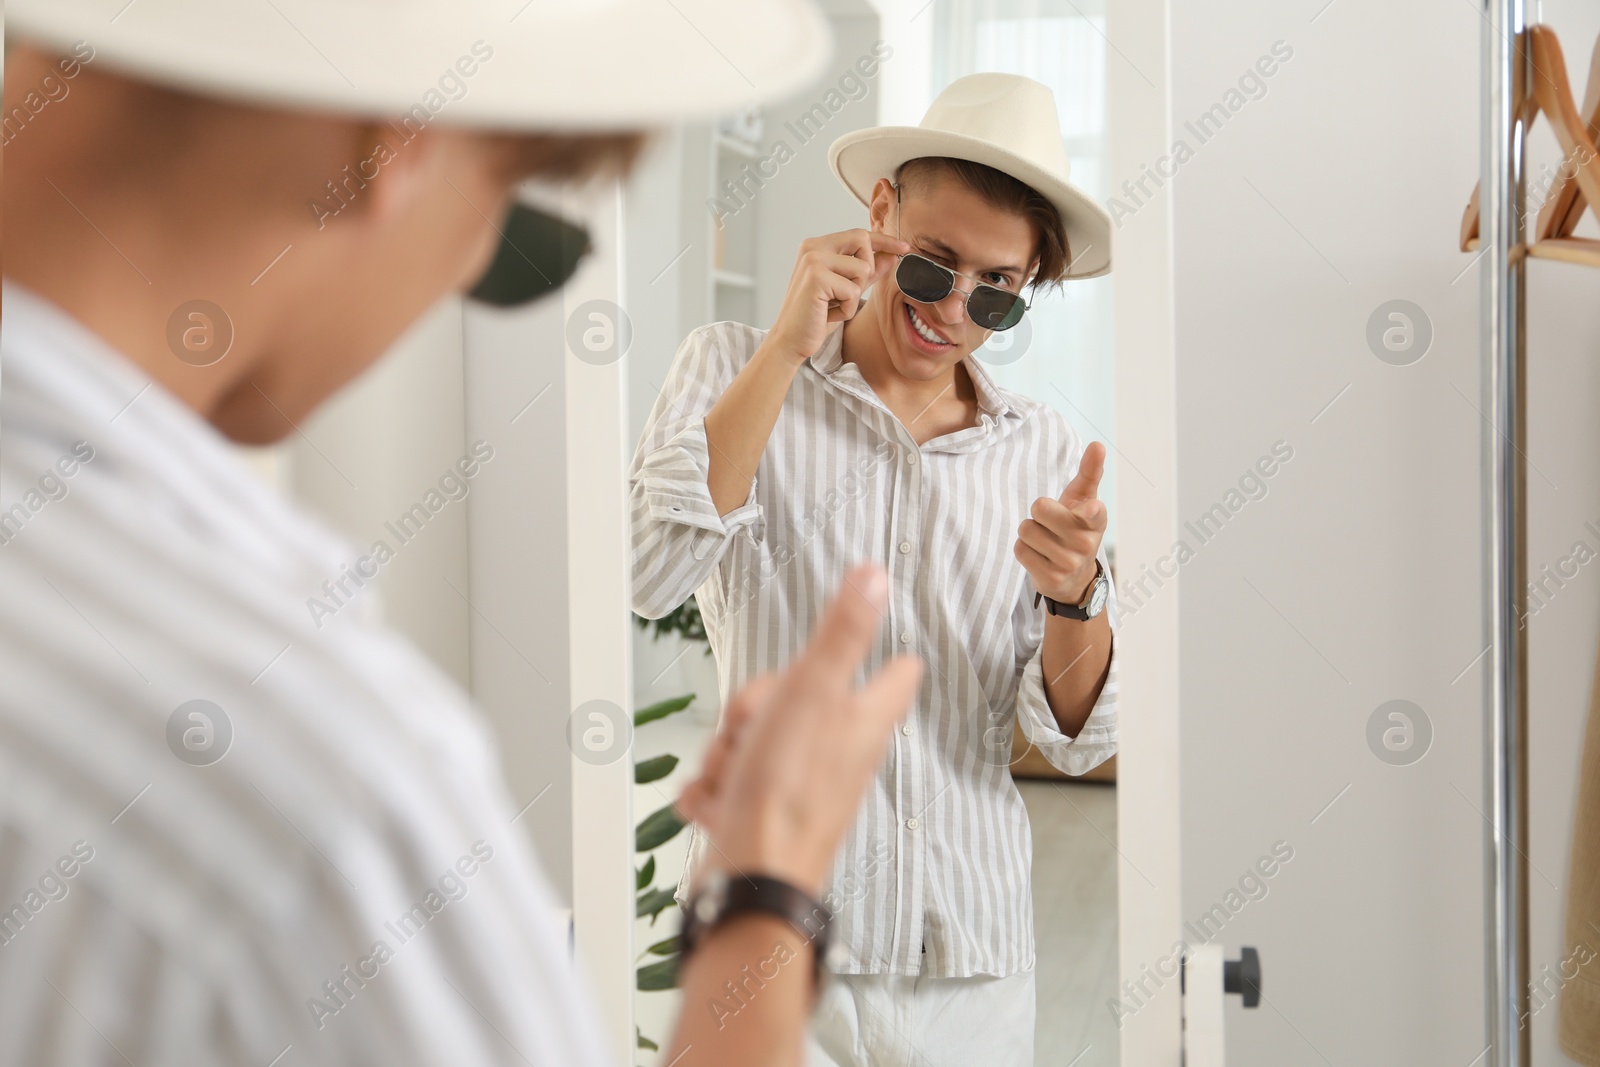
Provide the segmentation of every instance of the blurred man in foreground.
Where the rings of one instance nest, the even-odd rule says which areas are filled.
[[[224,3],[216,0],[14,3],[8,13],[3,364],[0,428],[0,1063],[573,1065],[605,1062],[592,1005],[574,981],[549,889],[514,818],[489,738],[463,693],[403,640],[350,609],[317,629],[304,596],[353,558],[347,546],[254,478],[226,443],[280,440],[442,296],[471,289],[510,304],[532,293],[478,279],[502,245],[514,183],[531,175],[567,181],[627,168],[650,126],[789,92],[824,60],[826,34],[815,11],[788,3],[570,4],[558,11],[501,3]],[[792,918],[817,893],[893,724],[918,686],[919,663],[902,658],[854,690],[887,588],[879,569],[852,571],[810,646],[789,668],[740,692],[683,808],[720,847],[712,879],[735,872],[768,892],[743,908],[710,907],[680,976],[688,1004],[705,1003],[748,966],[782,954],[785,964],[730,1026],[687,1010],[667,1058],[678,1065],[795,1063],[813,990],[814,931]]]

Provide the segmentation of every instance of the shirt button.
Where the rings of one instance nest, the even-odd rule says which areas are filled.
[[[899,546],[899,551],[903,554],[908,554],[911,550],[911,545],[909,541],[902,541]]]
[[[909,645],[911,642],[911,635],[907,632],[905,632],[900,635],[900,642],[904,645]]]
[[[914,452],[908,452],[906,455],[906,461],[907,465],[914,466],[917,461],[917,454]]]
[[[916,830],[920,824],[918,818],[912,817],[906,821],[906,827],[911,830]]]
[[[909,736],[914,734],[914,725],[907,723],[902,726],[901,731],[903,735]]]

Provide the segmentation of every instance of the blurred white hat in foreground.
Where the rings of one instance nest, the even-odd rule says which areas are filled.
[[[819,73],[832,47],[826,20],[808,0],[191,0],[12,0],[6,6],[6,36],[68,51],[80,40],[94,48],[94,62],[143,80],[246,103],[393,118],[422,104],[439,122],[507,130],[640,128],[734,112],[798,89]]]

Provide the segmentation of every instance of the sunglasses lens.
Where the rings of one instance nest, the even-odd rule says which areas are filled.
[[[907,254],[901,260],[896,272],[896,281],[902,293],[912,300],[925,303],[931,303],[944,299],[952,290],[954,278],[952,274],[938,265],[915,255]]]
[[[983,329],[994,331],[1003,331],[1014,327],[1022,318],[1025,308],[1025,303],[1020,295],[1004,291],[990,286],[981,285],[976,287],[967,304],[968,312],[973,321]]]
[[[585,229],[561,218],[519,203],[511,207],[501,228],[501,238],[491,264],[467,295],[477,302],[499,307],[520,306],[555,291],[571,278],[590,249],[589,235]]]

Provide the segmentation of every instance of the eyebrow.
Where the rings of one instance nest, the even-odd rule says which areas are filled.
[[[959,258],[954,249],[937,239],[919,235],[916,240],[954,262],[959,262]],[[983,272],[990,272],[1007,273],[1020,276],[1023,272],[1023,268],[1016,266],[994,266],[979,268]]]

